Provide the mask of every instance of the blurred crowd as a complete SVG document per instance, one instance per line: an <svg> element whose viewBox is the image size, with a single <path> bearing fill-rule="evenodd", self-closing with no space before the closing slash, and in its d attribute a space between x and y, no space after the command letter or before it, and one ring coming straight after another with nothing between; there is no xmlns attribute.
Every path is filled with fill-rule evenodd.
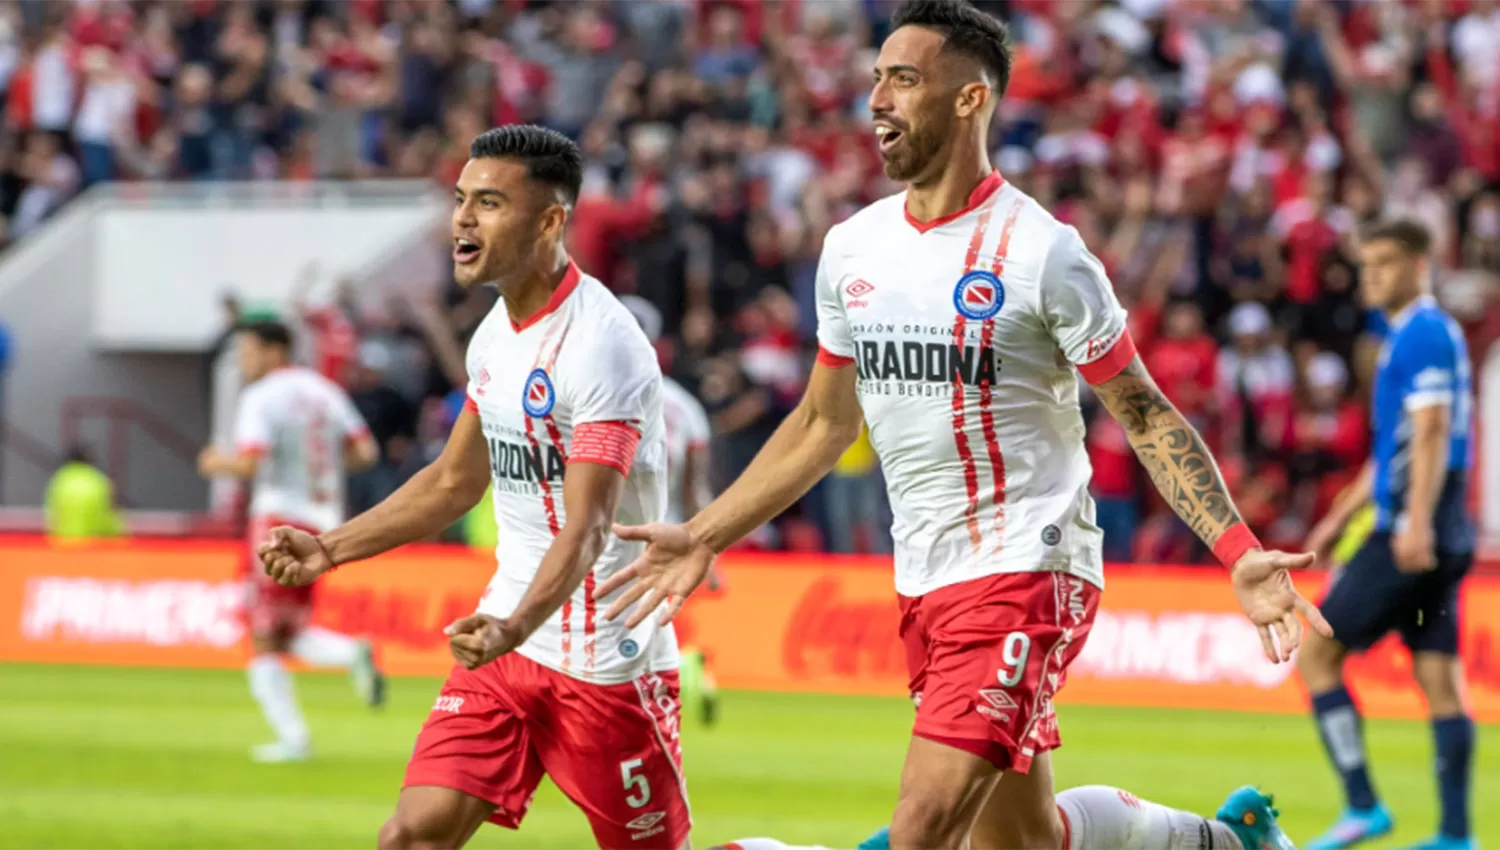
<svg viewBox="0 0 1500 850"><path fill-rule="evenodd" d="M894 3L878 0L632 0L618 3L509 0L0 2L0 85L6 89L5 130L0 136L0 207L6 240L22 236L76 192L99 180L455 178L472 136L494 123L541 122L579 140L589 164L569 237L578 264L620 292L639 293L662 309L661 364L704 402L712 417L717 481L733 478L800 395L811 357L814 271L824 232L861 205L898 189L881 175L865 104L874 57ZM1272 543L1295 543L1366 454L1365 401L1382 322L1359 305L1353 250L1361 225L1386 216L1414 216L1435 232L1438 297L1468 328L1477 361L1500 329L1500 102L1500 5L1495 0L1016 0L978 3L1011 24L1016 62L991 147L1001 173L1078 229L1109 269L1148 367L1218 451L1248 519ZM322 366L349 383L387 455L356 497L376 499L432 454L462 401L462 347L494 296L449 288L433 298L344 297L301 309ZM1089 405L1089 447L1110 557L1184 561L1203 554L1151 490L1116 425ZM867 494L880 473L863 441L765 545L883 549L886 506Z"/></svg>

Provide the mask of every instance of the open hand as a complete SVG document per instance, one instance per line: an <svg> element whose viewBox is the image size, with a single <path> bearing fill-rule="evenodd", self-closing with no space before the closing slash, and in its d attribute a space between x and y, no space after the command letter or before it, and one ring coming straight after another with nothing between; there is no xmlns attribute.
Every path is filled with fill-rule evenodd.
<svg viewBox="0 0 1500 850"><path fill-rule="evenodd" d="M598 596L602 598L634 581L626 592L605 611L604 618L613 621L639 600L644 599L626 619L627 627L633 628L653 613L665 602L667 607L658 620L661 625L669 623L689 596L704 580L712 566L717 553L697 540L687 525L651 524L631 527L615 525L614 533L624 540L646 541L648 545L641 557L611 577L598 588Z"/></svg>
<svg viewBox="0 0 1500 850"><path fill-rule="evenodd" d="M334 566L325 549L312 534L292 527L280 526L270 529L266 540L259 545L257 552L267 575L282 586L292 587L309 585Z"/></svg>
<svg viewBox="0 0 1500 850"><path fill-rule="evenodd" d="M449 636L450 649L456 661L471 671L512 651L524 641L525 637L520 628L509 620L477 613L460 619L449 625L443 632Z"/></svg>
<svg viewBox="0 0 1500 850"><path fill-rule="evenodd" d="M1332 628L1317 608L1298 593L1291 579L1289 570L1307 568L1315 562L1313 553L1298 554L1252 549L1240 558L1231 571L1231 579L1235 594L1247 617L1257 626L1266 657L1274 663L1289 661L1301 640L1302 628L1298 613L1319 633L1327 637L1333 637ZM1271 636L1274 629L1276 640Z"/></svg>

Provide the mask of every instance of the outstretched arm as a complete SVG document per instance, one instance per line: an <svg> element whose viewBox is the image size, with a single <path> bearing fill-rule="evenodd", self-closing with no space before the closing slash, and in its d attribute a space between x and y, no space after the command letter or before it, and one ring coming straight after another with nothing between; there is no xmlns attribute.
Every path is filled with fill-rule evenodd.
<svg viewBox="0 0 1500 850"><path fill-rule="evenodd" d="M815 366L801 402L784 420L748 466L728 489L687 523L696 540L716 552L722 551L790 506L831 470L841 455L858 438L863 416L855 391L856 374L852 364L831 365L826 356Z"/></svg>
<svg viewBox="0 0 1500 850"><path fill-rule="evenodd" d="M425 539L441 531L459 519L481 499L490 481L489 459L477 412L466 409L460 415L440 457L424 468L379 504L319 538L332 565L365 559L414 541Z"/></svg>
<svg viewBox="0 0 1500 850"><path fill-rule="evenodd" d="M1165 396L1146 370L1140 358L1136 356L1119 374L1093 387L1096 395L1107 410L1125 429L1132 447L1159 491L1178 516L1210 547L1215 547L1229 528L1242 521L1223 481L1215 461L1196 430Z"/></svg>
<svg viewBox="0 0 1500 850"><path fill-rule="evenodd" d="M660 622L667 623L710 572L715 555L784 510L832 469L840 456L857 439L863 419L855 390L856 374L852 364L823 354L812 373L807 391L796 409L787 417L737 480L725 492L682 526L654 525L615 528L622 539L646 541L650 544L638 560L603 583L597 591L602 599L629 585L605 611L605 619L613 619L635 606L625 623L632 628L665 604Z"/></svg>
<svg viewBox="0 0 1500 850"><path fill-rule="evenodd" d="M1126 430L1130 444L1168 504L1230 570L1236 595L1248 618L1257 626L1266 657L1273 662L1289 661L1301 638L1300 613L1318 632L1332 637L1331 629L1318 610L1297 593L1286 570L1311 566L1315 556L1266 551L1242 521L1213 458L1197 431L1161 392L1137 356L1118 373L1093 387L1104 406Z"/></svg>
<svg viewBox="0 0 1500 850"><path fill-rule="evenodd" d="M1074 229L1065 227L1050 246L1038 299L1039 312L1063 355L1077 367L1111 415L1124 427L1130 444L1167 502L1230 570L1235 593L1248 618L1257 626L1267 659L1287 661L1300 641L1301 626L1296 613L1301 613L1320 632L1331 636L1331 630L1316 609L1297 593L1286 570L1311 566L1314 556L1264 551L1238 514L1214 460L1197 431L1156 386L1137 354L1120 306L1101 264L1089 253ZM1273 632L1281 642L1278 653Z"/></svg>

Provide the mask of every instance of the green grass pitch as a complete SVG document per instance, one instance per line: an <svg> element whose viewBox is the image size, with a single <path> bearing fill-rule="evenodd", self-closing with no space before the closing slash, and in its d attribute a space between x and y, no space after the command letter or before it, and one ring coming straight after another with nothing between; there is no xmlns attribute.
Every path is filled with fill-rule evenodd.
<svg viewBox="0 0 1500 850"><path fill-rule="evenodd" d="M331 675L301 675L296 682L314 734L315 761L288 767L250 764L246 748L269 737L239 672L0 665L0 847L142 848L368 847L392 808L413 738L437 691L436 679L394 680L390 705L374 713L355 702L345 680ZM850 848L889 817L911 717L905 700L730 692L719 725L708 730L689 717L684 729L686 767L696 820L694 842L698 846L765 834L790 842ZM1059 787L1093 782L1122 786L1144 798L1210 813L1233 786L1255 782L1276 793L1289 834L1303 842L1329 822L1338 807L1334 781L1307 717L1069 707L1061 710L1065 746L1056 756ZM1378 787L1398 813L1395 847L1425 837L1435 828L1430 735L1422 723L1372 722L1368 732ZM477 847L576 848L592 846L585 820L554 788L544 786L519 834L486 825L471 844ZM1481 730L1476 770L1476 821L1481 843L1500 848L1500 770L1494 726Z"/></svg>

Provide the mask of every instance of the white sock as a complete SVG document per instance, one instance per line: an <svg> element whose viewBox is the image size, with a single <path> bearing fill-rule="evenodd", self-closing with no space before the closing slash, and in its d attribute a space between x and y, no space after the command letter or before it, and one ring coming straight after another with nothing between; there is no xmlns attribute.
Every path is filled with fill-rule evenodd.
<svg viewBox="0 0 1500 850"><path fill-rule="evenodd" d="M347 635L316 626L310 626L301 630L290 644L290 653L310 666L321 667L351 668L360 656L361 646L358 640Z"/></svg>
<svg viewBox="0 0 1500 850"><path fill-rule="evenodd" d="M1245 850L1241 842L1227 824L1139 799L1125 791L1107 786L1085 786L1065 790L1057 795L1057 803L1067 821L1069 845L1065 850Z"/></svg>
<svg viewBox="0 0 1500 850"><path fill-rule="evenodd" d="M291 677L277 656L268 654L253 657L248 666L248 672L251 692L259 704L268 723L281 741L294 746L306 746L309 737L307 728L296 699Z"/></svg>
<svg viewBox="0 0 1500 850"><path fill-rule="evenodd" d="M759 837L761 838L753 838L739 839L724 845L720 845L710 848L710 850L824 850L820 846L806 847L786 844L776 839Z"/></svg>

